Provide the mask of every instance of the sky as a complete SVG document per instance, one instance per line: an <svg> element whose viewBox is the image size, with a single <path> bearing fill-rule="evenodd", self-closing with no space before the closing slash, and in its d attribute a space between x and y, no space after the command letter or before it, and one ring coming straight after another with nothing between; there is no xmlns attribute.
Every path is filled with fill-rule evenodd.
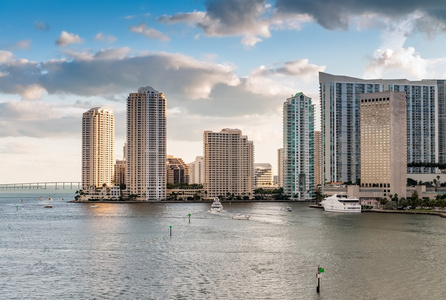
<svg viewBox="0 0 446 300"><path fill-rule="evenodd" d="M81 134L82 114L93 107L106 106L113 110L115 117L115 158L120 159L125 138L125 106L127 95L143 86L150 86L164 94L167 100L167 154L182 158L187 164L203 153L203 134L204 130L219 131L225 128L238 128L254 142L256 163L272 163L273 173L277 175L277 149L282 148L282 107L287 98L299 92L311 97L319 115L318 72L364 78L405 78L411 80L446 77L446 2L437 0L362 0L210 0L118 1L0 0L0 183L51 181L81 181ZM320 128L318 115L315 126Z"/></svg>

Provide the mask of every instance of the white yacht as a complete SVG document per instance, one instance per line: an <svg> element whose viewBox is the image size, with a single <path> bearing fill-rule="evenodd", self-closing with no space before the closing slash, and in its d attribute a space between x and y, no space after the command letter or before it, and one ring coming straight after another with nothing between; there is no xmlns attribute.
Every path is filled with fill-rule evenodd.
<svg viewBox="0 0 446 300"><path fill-rule="evenodd" d="M346 196L342 196L335 194L331 196L324 199L321 203L321 204L324 208L325 211L342 212L361 212L361 206L358 198L349 198Z"/></svg>
<svg viewBox="0 0 446 300"><path fill-rule="evenodd" d="M215 211L220 212L223 210L223 207L221 203L218 198L217 196L214 200L214 201L211 206L211 211Z"/></svg>

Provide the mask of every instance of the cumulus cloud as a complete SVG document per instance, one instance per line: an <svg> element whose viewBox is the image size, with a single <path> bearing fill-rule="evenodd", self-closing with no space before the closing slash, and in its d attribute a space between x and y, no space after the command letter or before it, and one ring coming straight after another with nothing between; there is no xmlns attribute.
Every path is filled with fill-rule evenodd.
<svg viewBox="0 0 446 300"><path fill-rule="evenodd" d="M416 79L439 78L444 78L446 75L446 58L432 59L425 59L420 56L412 46L407 48L400 48L395 50L387 49L384 50L378 49L375 53L374 57L370 58L368 66L366 67L364 77L367 78L391 78L389 77Z"/></svg>
<svg viewBox="0 0 446 300"><path fill-rule="evenodd" d="M83 39L79 37L79 35L73 33L69 33L65 31L62 31L60 36L59 37L56 41L56 44L63 47L69 44L79 44L84 42L84 40Z"/></svg>
<svg viewBox="0 0 446 300"><path fill-rule="evenodd" d="M115 36L111 35L105 35L101 32L100 32L95 36L94 40L96 41L100 41L103 42L112 43L118 40L117 39Z"/></svg>
<svg viewBox="0 0 446 300"><path fill-rule="evenodd" d="M147 38L159 40L164 41L170 41L169 37L158 31L156 29L147 27L146 23L142 22L137 26L130 26L129 29L132 33L133 32L146 36Z"/></svg>
<svg viewBox="0 0 446 300"><path fill-rule="evenodd" d="M207 98L215 85L219 83L230 85L236 85L240 82L231 65L200 61L185 55L165 53L159 53L134 56L129 56L130 48L120 48L102 50L96 53L80 53L70 52L74 59L66 60L54 60L40 63L30 62L14 59L11 53L4 51L0 53L0 59L5 62L2 67L2 72L8 75L0 76L0 92L14 94L28 95L30 99L30 88L34 83L43 89L33 88L34 95L46 91L50 94L72 94L86 96L101 95L103 96L130 92L141 86L152 85L161 91L168 91L183 98L192 99Z"/></svg>

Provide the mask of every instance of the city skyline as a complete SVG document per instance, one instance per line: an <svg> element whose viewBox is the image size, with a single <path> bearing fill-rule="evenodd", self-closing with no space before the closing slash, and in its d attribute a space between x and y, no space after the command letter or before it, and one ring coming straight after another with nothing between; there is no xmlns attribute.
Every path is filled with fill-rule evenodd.
<svg viewBox="0 0 446 300"><path fill-rule="evenodd" d="M282 103L291 95L302 92L312 98L316 108L319 112L319 71L361 78L402 78L414 81L426 78L445 79L446 56L442 53L446 22L440 12L446 10L446 4L431 3L413 4L397 1L377 5L367 1L346 4L337 10L339 1L313 1L310 5L303 1L230 1L200 2L110 1L78 2L71 6L70 2L48 1L0 1L0 154L2 161L1 183L62 180L81 181L81 135L82 113L94 107L109 107L115 114L116 148L120 150L125 140L125 111L127 95L139 87L149 85L164 93L167 99L167 154L182 158L186 164L203 154L202 138L204 130L217 131L223 128L239 128L256 146L255 162L273 164L273 174L277 174L277 149L282 148ZM116 150L114 158L121 158L123 154ZM314 125L319 130L319 116Z"/></svg>

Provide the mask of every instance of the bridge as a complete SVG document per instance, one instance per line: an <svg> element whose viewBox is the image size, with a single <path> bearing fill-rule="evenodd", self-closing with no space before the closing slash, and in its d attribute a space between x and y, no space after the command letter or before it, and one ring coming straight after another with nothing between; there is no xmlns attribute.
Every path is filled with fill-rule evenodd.
<svg viewBox="0 0 446 300"><path fill-rule="evenodd" d="M81 189L81 182L33 182L31 183L16 183L0 184L0 190L13 189Z"/></svg>

